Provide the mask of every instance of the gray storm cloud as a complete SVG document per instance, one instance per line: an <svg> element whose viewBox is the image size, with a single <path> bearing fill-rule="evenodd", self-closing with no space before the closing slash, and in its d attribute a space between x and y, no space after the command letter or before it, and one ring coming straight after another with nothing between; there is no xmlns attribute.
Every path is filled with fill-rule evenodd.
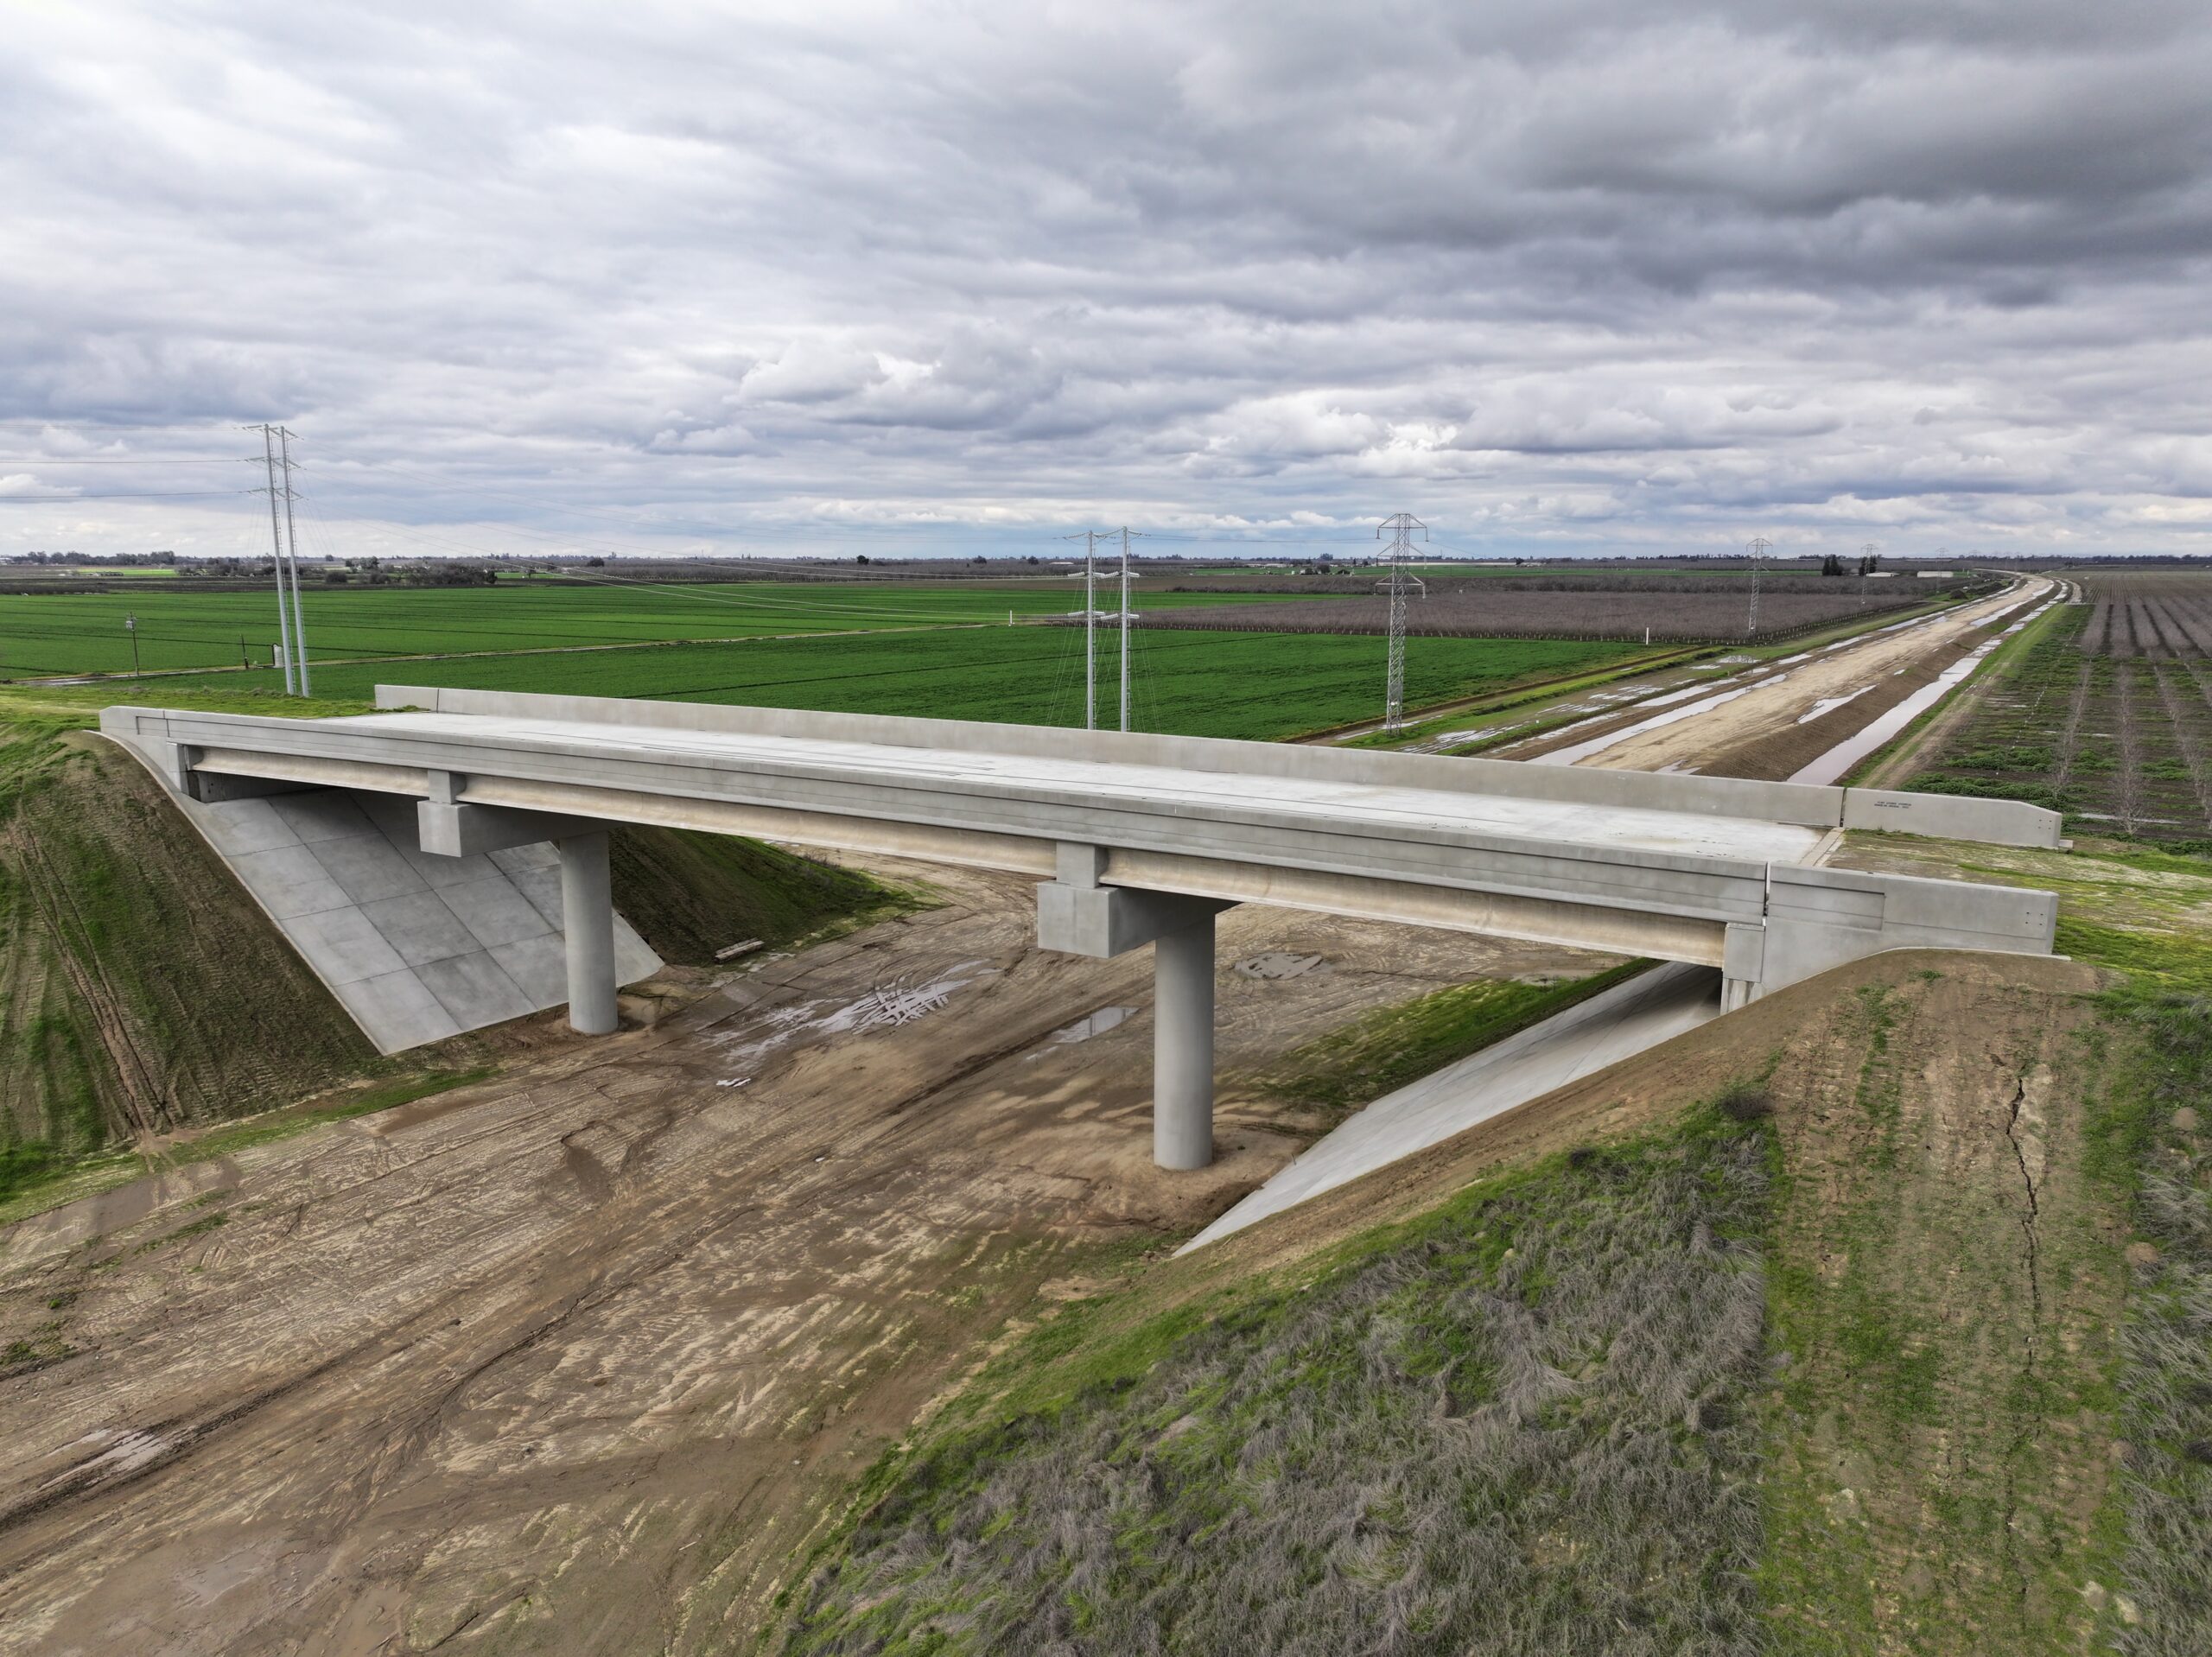
<svg viewBox="0 0 2212 1657"><path fill-rule="evenodd" d="M569 536L643 547L960 547L1122 519L1202 535L1224 525L1351 534L1405 506L1463 548L1691 549L1746 537L2081 553L2199 549L2212 526L2205 281L2212 259L2212 29L2197 3L1644 5L1483 5L87 7L16 5L0 79L1 498L78 494L0 505L0 545L223 547L247 531L251 503L92 499L196 473L29 465L38 458L240 454L237 422L283 417L302 432L319 519L351 548L546 548Z"/></svg>

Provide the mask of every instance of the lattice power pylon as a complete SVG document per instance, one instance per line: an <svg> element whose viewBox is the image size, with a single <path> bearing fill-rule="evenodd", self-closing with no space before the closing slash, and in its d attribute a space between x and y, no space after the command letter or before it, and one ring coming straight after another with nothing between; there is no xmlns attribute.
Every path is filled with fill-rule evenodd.
<svg viewBox="0 0 2212 1657"><path fill-rule="evenodd" d="M1416 530L1426 538L1426 525L1408 513L1400 512L1385 520L1376 531L1378 539L1385 530L1390 531L1390 574L1387 581L1389 605L1388 662L1384 729L1388 733L1401 730L1403 721L1404 641L1407 594L1410 585L1404 565L1412 549L1412 537Z"/></svg>

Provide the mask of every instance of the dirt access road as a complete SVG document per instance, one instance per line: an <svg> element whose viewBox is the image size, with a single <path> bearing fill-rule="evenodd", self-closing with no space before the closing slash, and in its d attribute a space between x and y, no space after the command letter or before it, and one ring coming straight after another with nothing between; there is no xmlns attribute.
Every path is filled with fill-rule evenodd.
<svg viewBox="0 0 2212 1657"><path fill-rule="evenodd" d="M1222 917L1220 1162L1205 1175L1162 1176L1149 1165L1149 952L1104 962L1035 951L1028 882L902 867L936 884L948 904L766 967L647 1030L526 1055L495 1080L204 1165L201 1188L140 1183L0 1233L0 1337L73 1352L0 1386L0 1647L9 1653L355 1654L491 1648L570 1654L721 1651L748 1628L830 1502L976 1357L1007 1316L1164 1231L1185 1233L1274 1171L1295 1151L1297 1120L1235 1079L1358 1013L1471 977L1575 974L1601 963L1573 952L1248 908ZM1271 953L1323 959L1295 977L1249 977L1228 965Z"/></svg>
<svg viewBox="0 0 2212 1657"><path fill-rule="evenodd" d="M1934 680L1988 638L1992 623L2009 622L2051 595L2056 586L2044 577L2027 576L2003 594L1747 670L1704 686L1602 714L1536 739L1491 751L1492 757L1618 769L1694 771L1703 774L1781 779L1838 746Z"/></svg>

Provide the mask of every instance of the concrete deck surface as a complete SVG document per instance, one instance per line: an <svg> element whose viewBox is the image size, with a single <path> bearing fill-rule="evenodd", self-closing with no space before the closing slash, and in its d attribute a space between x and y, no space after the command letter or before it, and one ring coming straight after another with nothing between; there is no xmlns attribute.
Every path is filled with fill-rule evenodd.
<svg viewBox="0 0 2212 1657"><path fill-rule="evenodd" d="M795 773L840 775L874 784L991 786L1013 792L1078 793L1103 805L1125 802L1151 810L1186 805L1195 812L1230 811L1254 804L1311 819L1316 827L1430 828L1484 833L1541 842L1790 863L1809 861L1824 838L1821 829L1754 818L1492 795L969 750L939 749L509 715L400 712L327 721L327 725L563 750L691 760L736 768L788 768Z"/></svg>

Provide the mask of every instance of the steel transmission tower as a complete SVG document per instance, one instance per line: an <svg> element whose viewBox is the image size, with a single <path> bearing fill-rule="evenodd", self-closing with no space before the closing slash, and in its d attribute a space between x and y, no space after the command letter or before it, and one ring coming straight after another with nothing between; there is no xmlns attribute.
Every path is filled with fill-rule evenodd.
<svg viewBox="0 0 2212 1657"><path fill-rule="evenodd" d="M277 492L273 428L266 424L245 429L259 429L264 436L264 455L268 480L266 490L270 511L274 571L276 579L280 636L279 648L286 695L297 695L286 594L284 549L277 511Z"/></svg>
<svg viewBox="0 0 2212 1657"><path fill-rule="evenodd" d="M297 572L296 536L288 555L285 529L292 524L290 473L287 429L264 423L243 429L261 431L264 439L264 461L269 482L264 492L269 494L280 634L279 645L286 695L308 695L303 623ZM286 505L282 525L279 520L276 504L281 494ZM284 454L280 461L276 447L279 438L287 440ZM280 486L276 475L281 464L285 480ZM287 567L290 568L289 604L287 592Z"/></svg>
<svg viewBox="0 0 2212 1657"><path fill-rule="evenodd" d="M299 693L302 697L312 695L308 657L301 596L296 536L293 512L294 492L289 482L293 464L289 458L289 430L282 426L278 427L279 461L284 473L285 524L290 561L293 637L297 657Z"/></svg>
<svg viewBox="0 0 2212 1657"><path fill-rule="evenodd" d="M1746 545L1753 562L1751 590L1747 629L1747 639L1756 641L1762 567L1764 556L1770 549L1772 543L1762 536L1755 537Z"/></svg>
<svg viewBox="0 0 2212 1657"><path fill-rule="evenodd" d="M1404 637L1408 583L1404 562L1411 551L1412 536L1416 530L1426 538L1426 525L1408 513L1400 512L1383 521L1376 531L1378 540L1386 530L1391 533L1391 570L1388 587L1389 605L1388 662L1384 732L1394 733L1402 728L1403 719Z"/></svg>

